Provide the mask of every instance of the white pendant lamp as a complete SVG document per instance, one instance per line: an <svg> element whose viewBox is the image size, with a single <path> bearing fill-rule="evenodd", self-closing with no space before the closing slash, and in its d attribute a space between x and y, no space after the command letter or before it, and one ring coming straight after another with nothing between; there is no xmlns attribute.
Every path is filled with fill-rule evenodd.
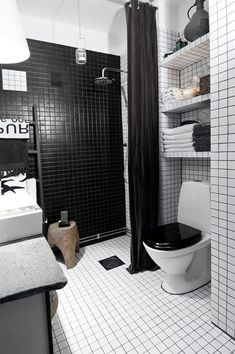
<svg viewBox="0 0 235 354"><path fill-rule="evenodd" d="M75 52L75 60L76 64L81 65L83 65L87 63L87 55L85 47L85 38L81 36L81 27L80 8L80 4L79 0L77 0L78 19L79 37L77 43L77 48ZM83 43L80 42L83 41Z"/></svg>
<svg viewBox="0 0 235 354"><path fill-rule="evenodd" d="M27 60L29 58L30 54L27 42L25 37L20 19L19 12L17 7L16 0L0 0L0 64L4 64L17 63Z"/></svg>
<svg viewBox="0 0 235 354"><path fill-rule="evenodd" d="M82 65L86 64L87 60L87 55L85 47L85 39L84 37L80 37L77 42L77 48L75 52L75 58L76 64ZM81 44L81 40L83 40L83 45Z"/></svg>

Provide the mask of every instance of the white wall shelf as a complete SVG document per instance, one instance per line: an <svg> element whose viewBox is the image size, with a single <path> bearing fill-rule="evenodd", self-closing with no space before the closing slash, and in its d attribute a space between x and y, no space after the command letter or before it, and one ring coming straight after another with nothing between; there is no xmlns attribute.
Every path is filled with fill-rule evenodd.
<svg viewBox="0 0 235 354"><path fill-rule="evenodd" d="M179 50L173 54L168 56L167 58L163 59L160 65L163 67L167 68L180 70L201 60L209 57L209 33L199 38L195 41L190 43L185 47Z"/></svg>
<svg viewBox="0 0 235 354"><path fill-rule="evenodd" d="M182 152L178 151L180 152L164 152L163 155L166 158L210 158L211 155L209 151L207 152Z"/></svg>
<svg viewBox="0 0 235 354"><path fill-rule="evenodd" d="M169 104L162 106L161 110L164 114L171 113L182 113L202 108L205 108L210 106L210 94L203 94L205 95L200 95L192 98L190 99L174 101L174 103Z"/></svg>

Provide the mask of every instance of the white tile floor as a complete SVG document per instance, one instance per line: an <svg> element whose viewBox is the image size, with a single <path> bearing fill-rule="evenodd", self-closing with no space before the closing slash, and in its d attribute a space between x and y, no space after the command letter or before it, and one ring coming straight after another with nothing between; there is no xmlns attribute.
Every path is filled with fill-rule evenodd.
<svg viewBox="0 0 235 354"><path fill-rule="evenodd" d="M140 273L132 276L125 270L129 263L129 239L126 235L125 236L82 248L78 256L78 264L74 269L68 270L62 265L64 271L68 279L68 285L62 290L58 291L59 299L58 311L53 323L54 352L63 354L92 353L140 353L171 353L175 354L180 353L190 354L195 353L217 353L228 354L235 353L235 341L210 323L210 285L205 286L199 290L189 294L179 296L166 294L160 286L163 275L162 271ZM111 270L106 271L98 261L113 255L116 255L127 264Z"/></svg>

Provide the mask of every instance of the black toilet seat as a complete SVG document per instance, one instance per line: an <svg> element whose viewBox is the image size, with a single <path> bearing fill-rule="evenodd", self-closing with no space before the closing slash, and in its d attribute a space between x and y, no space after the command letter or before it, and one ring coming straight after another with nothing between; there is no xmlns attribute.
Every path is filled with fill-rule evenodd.
<svg viewBox="0 0 235 354"><path fill-rule="evenodd" d="M143 237L145 244L150 247L155 249L162 250L174 250L183 248L191 246L195 244L201 240L202 236L201 231L199 230L184 224L176 222L177 223L172 223L160 226L154 229L149 233Z"/></svg>

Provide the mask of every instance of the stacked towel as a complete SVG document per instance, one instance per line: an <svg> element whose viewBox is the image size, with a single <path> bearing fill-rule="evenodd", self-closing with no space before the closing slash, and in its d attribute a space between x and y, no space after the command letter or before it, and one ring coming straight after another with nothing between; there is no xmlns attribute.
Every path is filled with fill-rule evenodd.
<svg viewBox="0 0 235 354"><path fill-rule="evenodd" d="M183 94L183 90L179 88L173 87L171 88L166 89L161 92L161 104L164 105L171 102L171 101L176 100L182 99L184 98Z"/></svg>
<svg viewBox="0 0 235 354"><path fill-rule="evenodd" d="M201 125L196 125L193 129L193 135L195 147L195 151L210 151L210 125L203 126Z"/></svg>
<svg viewBox="0 0 235 354"><path fill-rule="evenodd" d="M192 124L188 124L184 125L171 129L165 129L163 132L163 141L164 151L168 152L185 151L195 151L194 147L193 134L193 128L198 124L194 123Z"/></svg>
<svg viewBox="0 0 235 354"><path fill-rule="evenodd" d="M193 130L193 135L198 137L204 135L210 135L210 125L201 125L199 124L195 126Z"/></svg>
<svg viewBox="0 0 235 354"><path fill-rule="evenodd" d="M165 129L163 132L163 144L165 152L190 151L210 151L210 125L203 126L203 125L196 123L187 124L171 129Z"/></svg>

